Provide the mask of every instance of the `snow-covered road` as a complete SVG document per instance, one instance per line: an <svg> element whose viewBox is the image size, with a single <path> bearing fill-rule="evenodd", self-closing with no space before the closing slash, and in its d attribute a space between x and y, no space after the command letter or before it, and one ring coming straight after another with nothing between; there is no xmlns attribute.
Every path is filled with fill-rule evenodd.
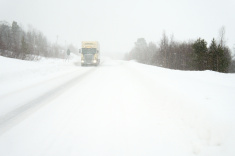
<svg viewBox="0 0 235 156"><path fill-rule="evenodd" d="M220 110L223 115L221 121L216 119L220 116L209 112L216 109L211 108L210 103L204 107L204 103L214 99L212 96L198 93L197 98L192 99L192 94L187 94L193 90L189 90L185 91L191 80L187 81L185 85L177 80L185 77L184 81L193 74L185 72L184 76L179 76L181 72L143 65L133 62L117 61L105 59L99 67L81 67L75 64L69 64L65 71L47 75L35 81L29 81L29 84L25 86L14 87L5 91L1 90L0 99L0 154L10 156L22 155L27 156L50 156L54 155L59 156L133 156L150 156L163 155L167 156L214 155L223 155L230 156L234 155L235 150L231 147L235 145L234 109L231 91L235 91L234 80L234 75L226 75L227 84L223 84L222 91L227 92L230 99L223 105L227 108ZM205 95L207 99L201 100ZM6 83L2 83L3 89ZM220 75L219 79L225 75ZM184 88L178 88L179 85ZM214 93L220 92L215 90ZM221 103L214 104L217 106ZM226 113L227 117L223 117ZM202 74L206 75L208 72Z"/></svg>

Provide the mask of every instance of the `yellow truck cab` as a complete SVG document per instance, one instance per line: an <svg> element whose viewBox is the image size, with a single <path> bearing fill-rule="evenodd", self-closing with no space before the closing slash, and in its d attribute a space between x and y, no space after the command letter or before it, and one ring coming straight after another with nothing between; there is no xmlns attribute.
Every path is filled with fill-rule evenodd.
<svg viewBox="0 0 235 156"><path fill-rule="evenodd" d="M95 66L99 65L100 61L100 47L98 42L96 41L82 41L81 58L81 66L88 65L95 65Z"/></svg>

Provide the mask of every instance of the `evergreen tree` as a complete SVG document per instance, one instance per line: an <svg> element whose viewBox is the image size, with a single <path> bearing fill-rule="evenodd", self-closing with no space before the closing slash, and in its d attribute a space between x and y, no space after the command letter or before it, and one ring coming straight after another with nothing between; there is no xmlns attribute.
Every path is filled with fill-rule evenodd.
<svg viewBox="0 0 235 156"><path fill-rule="evenodd" d="M17 23L18 22L13 21L12 24L12 51L14 52L19 52L20 42L20 33L19 35L20 31L19 33L20 29ZM17 53L16 58L17 57L18 57L17 55L19 55L19 53Z"/></svg>
<svg viewBox="0 0 235 156"><path fill-rule="evenodd" d="M139 62L143 63L147 63L148 59L147 57L148 57L147 51L148 53L148 48L146 40L144 38L140 38L136 40L138 41L136 42L135 43L135 47L130 51L129 55L129 59L133 59L138 61Z"/></svg>
<svg viewBox="0 0 235 156"><path fill-rule="evenodd" d="M194 60L197 67L197 70L205 70L206 68L205 69L206 65L206 54L208 49L207 48L207 42L203 39L199 38L199 39L195 41L192 47L193 47L194 51Z"/></svg>
<svg viewBox="0 0 235 156"><path fill-rule="evenodd" d="M235 73L235 59L232 59L230 64L229 71L231 73Z"/></svg>
<svg viewBox="0 0 235 156"><path fill-rule="evenodd" d="M231 55L228 48L224 47L220 45L218 47L217 61L216 59L217 63L217 70L218 72L222 72L227 73L229 70L229 66L231 63Z"/></svg>
<svg viewBox="0 0 235 156"><path fill-rule="evenodd" d="M0 27L0 36L1 40L0 43L1 41L0 45L0 49L4 50L2 51L6 50L10 50L11 44L11 29L9 25L7 24L9 23L5 23L5 22L1 24Z"/></svg>
<svg viewBox="0 0 235 156"><path fill-rule="evenodd" d="M32 54L34 54L34 38L32 34L32 32L28 31L26 34L25 39L26 37L27 45L27 51Z"/></svg>
<svg viewBox="0 0 235 156"><path fill-rule="evenodd" d="M217 71L217 66L216 61L218 49L217 46L215 39L213 37L213 39L210 46L208 50L207 61L207 69L210 70Z"/></svg>

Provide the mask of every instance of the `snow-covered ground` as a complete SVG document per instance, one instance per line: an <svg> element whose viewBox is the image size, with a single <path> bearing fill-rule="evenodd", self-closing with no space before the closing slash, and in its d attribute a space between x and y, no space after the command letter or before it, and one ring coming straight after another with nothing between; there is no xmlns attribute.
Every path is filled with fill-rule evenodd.
<svg viewBox="0 0 235 156"><path fill-rule="evenodd" d="M172 70L140 64L133 61L120 61L103 58L100 67L80 67L78 56L74 56L70 61L66 61L58 59L46 59L36 62L18 60L0 57L0 155L15 156L21 155L28 156L47 156L51 155L62 156L120 156L124 155L129 156L188 156L192 155L207 156L235 156L235 74L225 74L208 71L184 71Z"/></svg>

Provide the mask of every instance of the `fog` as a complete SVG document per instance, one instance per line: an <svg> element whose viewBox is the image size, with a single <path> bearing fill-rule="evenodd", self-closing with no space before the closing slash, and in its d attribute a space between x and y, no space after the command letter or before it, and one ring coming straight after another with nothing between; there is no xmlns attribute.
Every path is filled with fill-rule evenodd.
<svg viewBox="0 0 235 156"><path fill-rule="evenodd" d="M137 38L145 38L147 42L153 42L157 43L160 39L163 31L170 35L174 34L176 40L182 41L186 41L190 39L204 38L209 44L213 37L217 39L219 30L223 25L226 31L225 38L228 46L232 49L235 44L235 9L235 2L232 0L226 0L222 1L216 0L210 0L206 1L202 0L180 0L176 1L172 0L120 0L116 1L112 0L101 0L97 1L93 0L68 0L64 1L52 0L0 0L0 20L4 20L10 23L16 21L27 30L30 25L42 32L47 37L50 42L54 42L58 41L61 45L66 45L71 43L80 49L81 41L92 40L99 41L101 46L101 51L108 53L125 53L131 50Z"/></svg>

